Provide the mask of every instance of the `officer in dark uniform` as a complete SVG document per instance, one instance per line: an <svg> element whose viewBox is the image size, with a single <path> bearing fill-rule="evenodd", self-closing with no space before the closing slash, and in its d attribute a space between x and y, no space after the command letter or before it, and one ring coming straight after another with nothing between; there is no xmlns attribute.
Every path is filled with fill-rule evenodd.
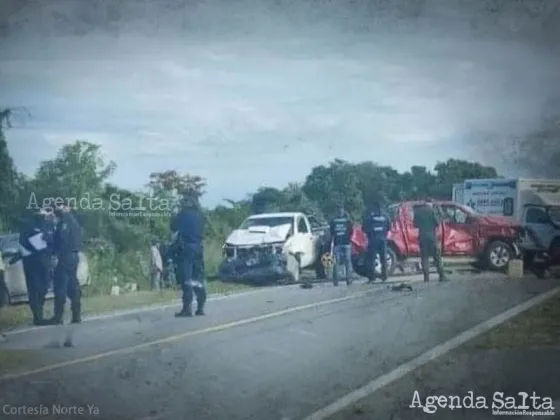
<svg viewBox="0 0 560 420"><path fill-rule="evenodd" d="M53 250L54 254L57 258L57 264L54 271L54 292L55 296L54 309L54 316L51 320L50 324L62 324L65 303L68 297L71 301L72 323L81 323L81 288L77 276L77 272L79 261L79 253L82 247L82 229L75 216L68 206L64 205L57 205L55 209L55 213L57 220L53 244Z"/></svg>
<svg viewBox="0 0 560 420"><path fill-rule="evenodd" d="M344 265L347 286L351 284L352 269L351 252L351 240L353 227L350 219L343 206L340 206L339 208L337 217L332 220L330 224L330 228L331 242L333 246L333 253L335 257L335 263L333 269L333 284L338 287L338 278L340 266Z"/></svg>
<svg viewBox="0 0 560 420"><path fill-rule="evenodd" d="M426 199L424 203L418 204L413 207L414 217L413 224L419 231L419 242L421 262L424 280L425 282L429 281L430 258L432 258L436 267L440 282L448 280L444 272L439 243L437 237L436 230L440 223L440 221L433 208L433 205L430 199Z"/></svg>
<svg viewBox="0 0 560 420"><path fill-rule="evenodd" d="M171 221L171 231L176 234L176 244L178 263L178 267L177 278L182 288L183 294L182 298L183 304L182 310L174 315L177 317L188 317L192 316L192 307L193 295L196 295L197 305L196 315L201 316L205 314L204 309L207 296L206 293L206 282L204 274L204 251L203 247L204 235L204 217L201 211L196 197L187 195L183 199L181 203L181 210Z"/></svg>
<svg viewBox="0 0 560 420"><path fill-rule="evenodd" d="M368 239L368 248L366 254L366 266L370 283L374 282L377 275L375 268L376 257L379 257L381 265L381 277L382 281L387 281L387 262L386 258L387 242L387 237L390 227L390 218L382 209L380 203L373 199L365 213L363 223L364 230Z"/></svg>
<svg viewBox="0 0 560 420"><path fill-rule="evenodd" d="M28 301L33 317L33 325L44 325L47 323L43 318L43 312L45 300L49 285L51 249L53 240L53 231L47 220L47 212L42 209L37 209L32 216L26 222L20 234L19 243L19 257L9 262L14 263L17 259L21 258L24 272L28 296Z"/></svg>

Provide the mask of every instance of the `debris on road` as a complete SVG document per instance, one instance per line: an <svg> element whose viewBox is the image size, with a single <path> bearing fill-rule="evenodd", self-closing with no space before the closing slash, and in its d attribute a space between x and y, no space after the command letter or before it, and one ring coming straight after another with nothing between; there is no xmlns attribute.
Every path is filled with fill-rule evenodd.
<svg viewBox="0 0 560 420"><path fill-rule="evenodd" d="M409 291L413 291L413 289L411 285L407 283L402 282L402 283L395 285L391 286L391 290L394 291L401 291L405 290Z"/></svg>

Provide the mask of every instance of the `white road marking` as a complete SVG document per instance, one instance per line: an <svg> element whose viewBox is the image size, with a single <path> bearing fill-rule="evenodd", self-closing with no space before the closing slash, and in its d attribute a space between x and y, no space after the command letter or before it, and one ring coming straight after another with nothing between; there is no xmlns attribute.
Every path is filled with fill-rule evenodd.
<svg viewBox="0 0 560 420"><path fill-rule="evenodd" d="M557 295L560 291L560 286L537 296L467 330L453 338L445 342L438 345L410 361L401 365L392 371L379 377L362 387L346 395L327 406L306 417L304 420L324 420L353 404L370 395L433 360L455 349L469 341L531 308Z"/></svg>
<svg viewBox="0 0 560 420"><path fill-rule="evenodd" d="M126 310L116 311L104 314L91 316L83 319L82 323L124 316L139 313L162 310L173 308L175 308L181 305L181 299L175 299L169 304L159 305L157 304L144 306L137 308ZM236 293L213 295L209 296L208 301L217 301L235 297L240 297L264 292L272 290L272 287L264 287L261 289ZM53 326L32 326L3 332L2 335L5 336L15 335L38 330L44 330L48 328L53 328Z"/></svg>
<svg viewBox="0 0 560 420"><path fill-rule="evenodd" d="M305 330L295 328L291 328L287 331L294 333L317 339L320 337L316 334Z"/></svg>
<svg viewBox="0 0 560 420"><path fill-rule="evenodd" d="M129 315L146 312L163 310L177 307L181 305L181 299L174 299L173 303L161 305L155 304L127 310L116 311L104 314L90 316L83 319L82 323L114 318ZM257 290L236 293L211 295L207 301L218 301L233 298L242 297L262 293L277 289L274 287L264 287ZM33 326L31 327L20 328L9 331L1 332L2 336L6 337L19 334L52 328L54 326ZM378 282L372 286L385 285L396 283L416 281L416 278L420 276L414 273L410 275L400 276L383 284ZM279 286L283 289L288 288L298 288L301 286L297 285Z"/></svg>
<svg viewBox="0 0 560 420"><path fill-rule="evenodd" d="M346 302L352 300L368 296L374 293L375 290L370 289L365 291L331 299L314 302L244 319L228 323L216 325L197 330L189 331L127 347L117 349L91 355L76 359L64 361L30 370L5 374L0 376L0 382L11 380L19 379L68 367L114 357L121 356L152 348L158 345L173 343L190 337L227 330L237 327L254 323L306 310L313 309L336 303Z"/></svg>

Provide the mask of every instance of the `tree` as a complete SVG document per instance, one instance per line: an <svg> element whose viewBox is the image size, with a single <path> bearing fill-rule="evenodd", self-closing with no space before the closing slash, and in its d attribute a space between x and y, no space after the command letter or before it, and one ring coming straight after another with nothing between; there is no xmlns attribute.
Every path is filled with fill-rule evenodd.
<svg viewBox="0 0 560 420"><path fill-rule="evenodd" d="M22 177L18 173L15 166L8 149L7 143L4 134L4 129L11 127L10 118L12 114L12 110L8 108L0 109L0 228L2 225L9 226L15 222L17 213L16 204L19 193L19 185L22 181Z"/></svg>
<svg viewBox="0 0 560 420"><path fill-rule="evenodd" d="M31 184L35 195L50 198L62 196L74 198L78 200L84 197L100 197L104 189L104 184L117 167L113 161L106 163L101 154L100 146L86 141L77 141L74 143L63 146L54 159L41 162L39 167Z"/></svg>
<svg viewBox="0 0 560 420"><path fill-rule="evenodd" d="M354 165L342 160L336 159L327 166L320 166L314 167L306 178L302 188L307 197L315 202L325 216L329 216L334 214L338 206L343 205L351 215L358 216L363 210L363 181L360 180L360 174L356 169Z"/></svg>
<svg viewBox="0 0 560 420"><path fill-rule="evenodd" d="M199 198L205 193L204 189L206 186L206 180L199 176L188 174L181 175L175 170L167 170L169 171L151 173L149 177L150 180L148 186L152 190L155 195L170 195L175 198L177 198L185 194L191 194Z"/></svg>
<svg viewBox="0 0 560 420"><path fill-rule="evenodd" d="M494 178L498 177L497 170L493 167L481 165L480 163L470 162L462 160L450 159L445 162L438 162L435 166L436 177L435 180L436 184L429 192L433 197L443 199L451 199L453 184L462 182L466 179L477 179Z"/></svg>

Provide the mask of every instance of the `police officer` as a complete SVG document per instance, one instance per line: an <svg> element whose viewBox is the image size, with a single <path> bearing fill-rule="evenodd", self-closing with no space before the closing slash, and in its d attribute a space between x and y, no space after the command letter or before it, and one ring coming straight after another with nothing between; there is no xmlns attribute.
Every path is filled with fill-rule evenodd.
<svg viewBox="0 0 560 420"><path fill-rule="evenodd" d="M57 219L53 243L53 250L54 254L57 258L57 264L54 271L54 315L50 322L52 324L62 324L65 303L67 298L71 300L72 323L81 323L81 288L77 276L77 272L79 261L79 253L82 247L82 229L75 216L68 206L62 204L56 206L54 211Z"/></svg>
<svg viewBox="0 0 560 420"><path fill-rule="evenodd" d="M28 296L28 302L32 313L34 325L46 325L47 323L43 317L43 312L45 300L49 285L50 263L50 249L52 245L53 237L53 230L51 229L47 220L47 212L42 209L37 209L32 216L26 222L20 234L19 241L19 257L9 262L14 263L17 259L21 258L24 272Z"/></svg>
<svg viewBox="0 0 560 420"><path fill-rule="evenodd" d="M440 249L437 238L436 230L439 225L440 221L435 212L431 200L428 199L423 203L413 206L414 214L413 224L419 231L419 242L421 262L424 281L428 283L429 279L430 257L432 258L437 269L440 281L446 281L447 279L444 272L441 257Z"/></svg>
<svg viewBox="0 0 560 420"><path fill-rule="evenodd" d="M351 284L352 271L351 250L352 223L343 206L341 205L338 210L338 215L330 222L330 229L331 241L335 262L333 269L333 282L334 286L338 286L338 279L340 266L345 266L345 277L347 285Z"/></svg>
<svg viewBox="0 0 560 420"><path fill-rule="evenodd" d="M368 274L370 284L375 281L377 274L375 268L376 257L379 257L381 265L381 277L382 281L387 281L387 263L386 259L387 241L387 237L390 227L390 220L388 215L383 211L379 202L373 199L364 215L363 226L368 239L368 248L366 254L366 260L365 262Z"/></svg>
<svg viewBox="0 0 560 420"><path fill-rule="evenodd" d="M182 288L183 294L182 298L183 304L182 310L174 315L177 317L188 317L192 316L192 308L193 294L196 295L197 305L196 315L201 316L205 314L204 310L206 299L206 282L204 274L204 266L203 262L204 256L203 242L204 238L204 217L199 207L197 197L186 195L181 202L181 209L177 215L171 220L171 231L176 234L176 244L178 263L178 267L177 278Z"/></svg>

